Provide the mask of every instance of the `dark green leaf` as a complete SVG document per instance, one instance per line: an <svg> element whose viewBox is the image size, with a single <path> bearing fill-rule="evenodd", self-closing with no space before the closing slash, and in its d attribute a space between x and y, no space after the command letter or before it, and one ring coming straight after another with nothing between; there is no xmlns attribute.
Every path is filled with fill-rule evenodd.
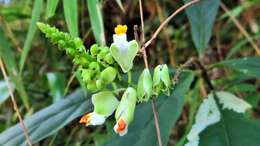
<svg viewBox="0 0 260 146"><path fill-rule="evenodd" d="M212 33L212 29L218 10L220 4L220 0L202 0L196 4L193 5L186 9L186 13L190 22L191 26L191 32L193 41L198 52L200 56L202 56L204 52L204 51L207 47ZM184 0L185 4L186 3L192 0Z"/></svg>
<svg viewBox="0 0 260 146"><path fill-rule="evenodd" d="M77 0L63 0L63 6L65 17L66 22L70 33L72 36L77 37L79 35L78 28L78 15Z"/></svg>
<svg viewBox="0 0 260 146"><path fill-rule="evenodd" d="M103 21L102 14L99 2L99 0L87 0L88 11L90 16L91 27L95 38L97 43L101 45L105 45L106 43L105 39L104 26Z"/></svg>
<svg viewBox="0 0 260 146"><path fill-rule="evenodd" d="M253 76L259 78L260 78L260 57L246 57L242 58L229 60L226 60L213 65L213 66L217 67L226 66L231 68L235 70L237 70L249 76Z"/></svg>
<svg viewBox="0 0 260 146"><path fill-rule="evenodd" d="M37 27L36 24L39 20L40 19L41 9L42 11L43 0L35 0L33 8L31 21L30 24L26 38L23 48L22 52L19 67L20 65L20 73L22 72L26 59L27 56L31 48L32 43L36 30Z"/></svg>
<svg viewBox="0 0 260 146"><path fill-rule="evenodd" d="M45 15L46 18L50 18L50 17L54 16L56 9L58 5L59 0L47 0L47 6L46 10Z"/></svg>
<svg viewBox="0 0 260 146"><path fill-rule="evenodd" d="M32 143L35 143L53 134L62 128L76 118L80 116L86 112L90 111L92 107L91 100L87 98L91 95L89 93L86 97L81 90L79 90L66 97L67 98L62 100L40 111L29 117L24 120L25 124L28 129ZM17 146L26 145L25 137L19 123L18 123L0 134L0 146Z"/></svg>
<svg viewBox="0 0 260 146"><path fill-rule="evenodd" d="M259 132L260 130L260 121L246 119L242 114L238 114L231 111L226 110L221 113L223 113L221 118L223 119L224 123L224 125L220 122L207 128L200 136L200 146L259 146L260 136Z"/></svg>
<svg viewBox="0 0 260 146"><path fill-rule="evenodd" d="M137 106L135 114L134 120L130 125L128 133L123 137L115 136L107 141L104 145L107 146L123 146L121 145L128 146L157 146L158 142L157 141L156 133L154 125L152 109L150 101L147 103L143 103ZM182 110L182 107L184 103L184 95L188 90L191 83L193 79L193 74L189 74L183 77L174 91L172 96L168 97L164 96L162 97L158 97L158 100L156 100L156 105L158 113L159 122L163 144L166 145L169 138L170 133L171 129L178 118Z"/></svg>

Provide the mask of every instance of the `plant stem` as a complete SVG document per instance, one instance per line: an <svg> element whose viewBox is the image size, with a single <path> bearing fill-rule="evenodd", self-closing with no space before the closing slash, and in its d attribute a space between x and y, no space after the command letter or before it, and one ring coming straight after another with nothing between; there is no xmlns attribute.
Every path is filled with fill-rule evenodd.
<svg viewBox="0 0 260 146"><path fill-rule="evenodd" d="M154 100L151 100L152 109L153 111L154 121L156 132L158 142L158 146L162 146L162 142L161 137L159 125L157 112L156 109ZM142 4L142 0L139 0L140 17L141 19L141 45L143 44L145 39L144 34L144 26L143 13ZM147 56L145 48L142 50L141 50L145 66L145 68L147 68L148 70L149 67L147 59Z"/></svg>
<svg viewBox="0 0 260 146"><path fill-rule="evenodd" d="M1 57L0 59L0 64L1 70L3 74L5 80L7 84L9 93L10 94L14 109L16 112L18 116L19 122L20 120L21 127L25 136L27 144L30 146L32 146L32 144L29 137L28 131L23 121L23 119L19 111L19 109L14 96L12 90L11 86L8 79L4 66L2 59Z"/></svg>

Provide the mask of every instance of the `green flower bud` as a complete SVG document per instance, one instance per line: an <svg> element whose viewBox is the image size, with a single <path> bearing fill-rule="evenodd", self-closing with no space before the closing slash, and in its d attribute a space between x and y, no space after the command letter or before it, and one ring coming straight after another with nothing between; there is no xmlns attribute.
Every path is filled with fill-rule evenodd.
<svg viewBox="0 0 260 146"><path fill-rule="evenodd" d="M131 123L134 117L134 113L137 99L137 94L135 89L130 87L128 87L124 93L119 104L115 113L115 118L117 122L115 126L114 127L114 131L120 135L121 136L125 135L127 132L129 124Z"/></svg>
<svg viewBox="0 0 260 146"><path fill-rule="evenodd" d="M95 74L96 73L92 70L88 69L82 69L81 76L84 82L86 82L86 83L91 81L93 77Z"/></svg>
<svg viewBox="0 0 260 146"><path fill-rule="evenodd" d="M151 75L149 71L149 69L144 69L140 77L139 78L137 88L138 102L148 101L150 98L152 94L152 79Z"/></svg>
<svg viewBox="0 0 260 146"><path fill-rule="evenodd" d="M95 82L93 81L89 82L87 84L87 89L93 92L96 92L98 89Z"/></svg>
<svg viewBox="0 0 260 146"><path fill-rule="evenodd" d="M95 57L100 51L100 50L97 44L95 44L90 47L90 52L93 57Z"/></svg>
<svg viewBox="0 0 260 146"><path fill-rule="evenodd" d="M105 85L105 83L102 79L98 79L97 81L96 79L96 85L99 90L103 89Z"/></svg>
<svg viewBox="0 0 260 146"><path fill-rule="evenodd" d="M108 55L107 53L104 59L108 64L113 64L114 62L113 56L109 53Z"/></svg>
<svg viewBox="0 0 260 146"><path fill-rule="evenodd" d="M153 86L155 91L154 91L157 96L161 91L165 93L165 94L169 96L170 95L171 81L167 65L165 64L161 65L159 65L154 69L153 82Z"/></svg>
<svg viewBox="0 0 260 146"><path fill-rule="evenodd" d="M94 106L94 111L85 115L81 118L80 123L87 125L85 126L94 125L102 125L105 121L108 116L112 115L115 110L118 106L119 102L112 92L108 91L103 91L92 95L92 102Z"/></svg>
<svg viewBox="0 0 260 146"><path fill-rule="evenodd" d="M98 72L99 70L100 72L100 65L96 62L91 62L89 65L89 69L91 69Z"/></svg>
<svg viewBox="0 0 260 146"><path fill-rule="evenodd" d="M115 68L111 67L108 67L102 71L100 75L100 78L106 82L106 83L110 83L114 81L117 75L117 70Z"/></svg>

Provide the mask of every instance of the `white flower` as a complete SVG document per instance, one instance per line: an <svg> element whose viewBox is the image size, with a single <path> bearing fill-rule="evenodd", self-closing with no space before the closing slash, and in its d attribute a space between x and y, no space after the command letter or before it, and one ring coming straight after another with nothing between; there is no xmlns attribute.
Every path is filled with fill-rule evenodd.
<svg viewBox="0 0 260 146"><path fill-rule="evenodd" d="M83 116L80 121L81 124L85 124L85 126L94 125L92 126L101 125L105 122L106 118L105 117L94 112L90 113L89 113Z"/></svg>
<svg viewBox="0 0 260 146"><path fill-rule="evenodd" d="M218 92L216 92L217 98L218 96L219 102L223 105L223 109L227 109L232 110L238 113L244 113L247 109L251 108L251 105L249 104L245 101L228 92L220 91Z"/></svg>
<svg viewBox="0 0 260 146"><path fill-rule="evenodd" d="M129 47L129 42L127 40L127 36L126 34L127 30L127 26L125 25L118 25L115 29L115 34L113 36L113 41L112 45L114 45L119 48L119 50L123 52L127 52Z"/></svg>

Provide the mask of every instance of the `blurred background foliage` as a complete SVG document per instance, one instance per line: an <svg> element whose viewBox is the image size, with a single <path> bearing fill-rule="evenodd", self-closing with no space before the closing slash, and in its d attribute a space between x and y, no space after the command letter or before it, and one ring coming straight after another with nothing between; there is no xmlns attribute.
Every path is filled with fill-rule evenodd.
<svg viewBox="0 0 260 146"><path fill-rule="evenodd" d="M130 142L134 140L136 145L157 145L153 124L151 107L148 103L139 105L137 109L135 120L130 129L129 136L120 140L111 130L114 122L111 118L104 126L85 128L78 124L78 117L92 108L89 99L90 94L83 90L78 89L82 85L69 57L65 53L60 51L40 34L36 26L36 22L41 21L57 27L61 30L68 32L73 36L79 36L83 41L87 49L94 43L111 45L113 30L117 24L128 24L128 39L134 39L134 25L140 26L140 18L138 0L22 0L0 0L0 56L5 64L12 87L22 115L26 118L25 122L28 128L33 143L44 146L61 145L65 146L96 145L134 145ZM211 79L217 90L225 90L233 93L249 102L254 108L245 116L251 118L260 118L260 108L259 104L260 96L259 92L260 88L260 60L257 48L260 44L260 24L260 4L258 0L235 0L225 1L203 0L199 5L190 8L176 16L162 31L156 40L148 49L148 57L151 67L164 63L169 64L173 70L192 57L197 57L205 64ZM208 93L207 88L198 71L187 71L181 78L172 98L162 97L157 101L157 105L164 145L184 145L185 137L193 122L195 114L200 102ZM19 125L14 126L18 121L17 115L13 110L6 83L1 75L0 84L0 139L0 145L12 146L25 144L24 138ZM188 1L156 0L143 0L143 6L146 40L150 37L163 20L167 18L172 12ZM138 56L135 60L137 73L143 67L142 58ZM249 35L245 35L237 26L231 18L236 19ZM223 5L229 8L229 13L223 10ZM203 141L202 145L208 145L207 141ZM254 123L258 131L260 126ZM147 142L149 135L152 140ZM254 139L259 142L259 136ZM231 118L226 121L234 122ZM252 135L255 129L251 129Z"/></svg>

